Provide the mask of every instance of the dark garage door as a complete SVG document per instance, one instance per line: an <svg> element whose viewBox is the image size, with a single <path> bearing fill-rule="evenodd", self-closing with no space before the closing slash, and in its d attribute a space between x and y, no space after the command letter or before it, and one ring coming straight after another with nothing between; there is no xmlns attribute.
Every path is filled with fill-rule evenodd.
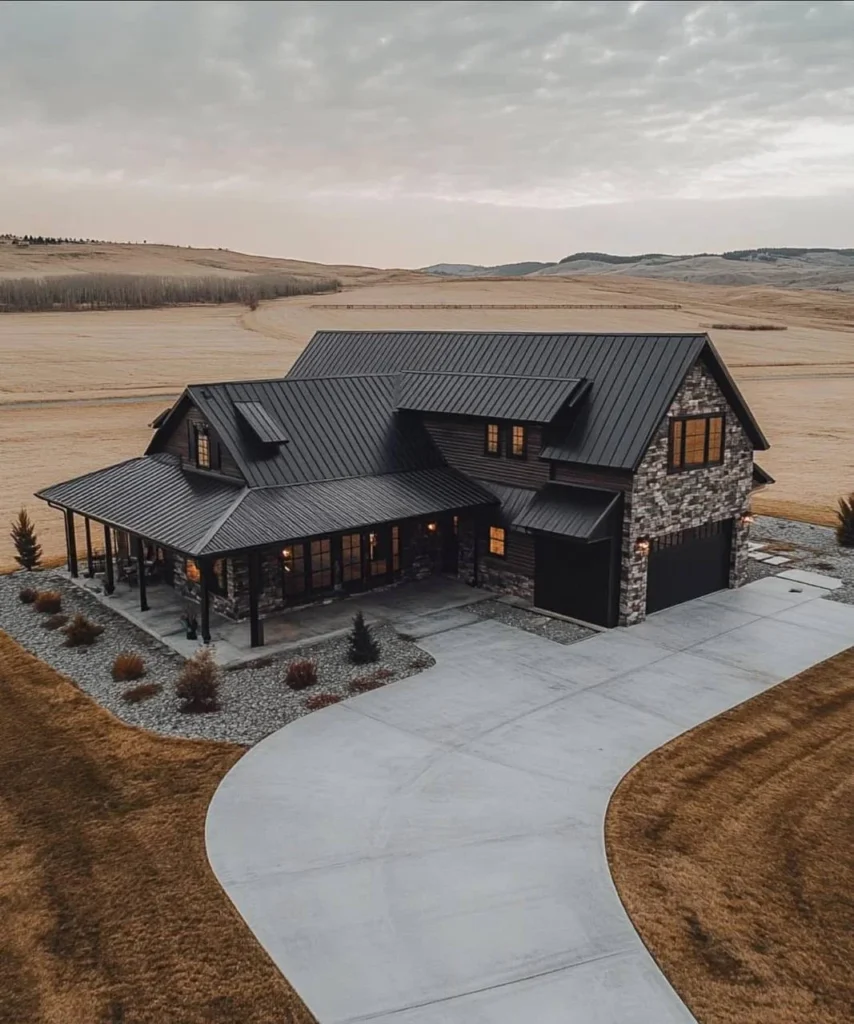
<svg viewBox="0 0 854 1024"><path fill-rule="evenodd" d="M612 556L614 543L610 538L590 543L576 542L547 535L541 535L536 538L535 594L534 601L536 606L598 625L611 626L616 625L617 609L617 581L615 577L616 564Z"/></svg>
<svg viewBox="0 0 854 1024"><path fill-rule="evenodd" d="M724 588L728 585L732 527L732 520L724 520L655 538L651 543L649 556L646 611L650 613Z"/></svg>

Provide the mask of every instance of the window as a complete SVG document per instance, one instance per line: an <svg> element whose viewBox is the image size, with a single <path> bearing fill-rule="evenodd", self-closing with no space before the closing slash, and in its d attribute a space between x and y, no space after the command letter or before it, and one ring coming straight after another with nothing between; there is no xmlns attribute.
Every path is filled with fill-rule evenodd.
<svg viewBox="0 0 854 1024"><path fill-rule="evenodd" d="M394 525L391 530L392 544L392 566L393 572L398 572L400 568L400 529L398 525Z"/></svg>
<svg viewBox="0 0 854 1024"><path fill-rule="evenodd" d="M496 457L500 456L500 425L497 423L488 423L486 427L485 454Z"/></svg>
<svg viewBox="0 0 854 1024"><path fill-rule="evenodd" d="M329 538L323 538L311 542L310 550L311 558L311 584L313 589L317 590L331 587L333 583L332 572L331 542Z"/></svg>
<svg viewBox="0 0 854 1024"><path fill-rule="evenodd" d="M490 526L489 531L489 554L499 557L506 557L506 532L504 528L496 526Z"/></svg>
<svg viewBox="0 0 854 1024"><path fill-rule="evenodd" d="M513 425L511 429L511 438L510 453L512 457L522 459L526 458L527 450L526 428L522 425Z"/></svg>
<svg viewBox="0 0 854 1024"><path fill-rule="evenodd" d="M195 451L196 463L199 468L211 469L211 452L210 439L207 426L201 425L196 425L194 429L195 435Z"/></svg>
<svg viewBox="0 0 854 1024"><path fill-rule="evenodd" d="M722 415L673 418L671 422L669 467L672 472L722 464L724 449L724 419Z"/></svg>
<svg viewBox="0 0 854 1024"><path fill-rule="evenodd" d="M282 549L281 556L283 579L283 590L285 598L301 594L305 591L306 586L305 569L305 544L296 544Z"/></svg>
<svg viewBox="0 0 854 1024"><path fill-rule="evenodd" d="M342 582L349 582L361 580L362 576L361 551L361 534L353 533L342 536Z"/></svg>
<svg viewBox="0 0 854 1024"><path fill-rule="evenodd" d="M185 561L185 574L186 578L189 582L196 583L200 582L201 578L201 573L197 563L194 559L188 558Z"/></svg>
<svg viewBox="0 0 854 1024"><path fill-rule="evenodd" d="M387 550L387 543L385 533L373 532L368 534L368 562L369 574L372 576L382 576L388 571Z"/></svg>
<svg viewBox="0 0 854 1024"><path fill-rule="evenodd" d="M210 567L207 579L208 588L212 593L220 595L227 595L227 559L216 559Z"/></svg>

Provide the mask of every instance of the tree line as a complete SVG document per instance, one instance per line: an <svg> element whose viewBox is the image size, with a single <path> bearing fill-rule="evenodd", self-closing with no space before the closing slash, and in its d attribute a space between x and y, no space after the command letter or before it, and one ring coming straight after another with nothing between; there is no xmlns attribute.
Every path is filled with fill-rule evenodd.
<svg viewBox="0 0 854 1024"><path fill-rule="evenodd" d="M341 283L334 279L310 279L278 275L249 275L242 277L199 276L183 278L102 273L98 274L77 274L40 278L0 279L0 312L74 311L79 310L138 309L183 305L241 303L255 309L260 301L290 296L338 291Z"/></svg>

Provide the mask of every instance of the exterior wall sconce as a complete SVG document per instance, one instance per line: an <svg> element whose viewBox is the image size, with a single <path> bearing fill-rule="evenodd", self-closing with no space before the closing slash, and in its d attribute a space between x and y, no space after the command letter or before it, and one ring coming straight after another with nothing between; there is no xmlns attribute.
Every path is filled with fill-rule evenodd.
<svg viewBox="0 0 854 1024"><path fill-rule="evenodd" d="M292 548L284 548L281 553L283 558L288 559L291 557L292 552Z"/></svg>
<svg viewBox="0 0 854 1024"><path fill-rule="evenodd" d="M435 522L429 522L427 525L427 531L431 533L435 533L438 528L438 524Z"/></svg>
<svg viewBox="0 0 854 1024"><path fill-rule="evenodd" d="M648 556L650 549L650 542L647 538L637 539L635 546L636 552L642 556Z"/></svg>
<svg viewBox="0 0 854 1024"><path fill-rule="evenodd" d="M740 518L742 526L747 526L751 525L754 521L754 516L749 513L744 513Z"/></svg>

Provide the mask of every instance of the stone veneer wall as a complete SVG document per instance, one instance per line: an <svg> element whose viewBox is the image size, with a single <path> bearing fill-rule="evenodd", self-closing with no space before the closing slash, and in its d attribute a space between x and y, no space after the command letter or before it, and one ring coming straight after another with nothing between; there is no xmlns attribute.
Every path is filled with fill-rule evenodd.
<svg viewBox="0 0 854 1024"><path fill-rule="evenodd" d="M226 594L210 594L211 610L233 619L243 619L249 617L249 571L248 560L244 555L226 559ZM259 611L261 615L282 609L284 605L280 567L277 550L261 552L261 595L259 599ZM196 604L200 603L200 585L186 578L184 558L176 554L173 579L174 589Z"/></svg>
<svg viewBox="0 0 854 1024"><path fill-rule="evenodd" d="M738 519L748 508L752 484L753 446L713 377L703 364L698 363L690 372L653 439L626 495L622 547L619 622L628 626L645 618L648 558L636 550L636 542L642 538L649 539L716 520L735 518L729 586L737 587L745 580L748 528ZM669 420L671 416L707 413L725 413L725 451L723 465L668 474Z"/></svg>
<svg viewBox="0 0 854 1024"><path fill-rule="evenodd" d="M516 596L533 601L534 591L533 575L518 570L517 560L510 557L506 563L499 559L485 555L487 541L483 527L479 543L478 573L478 586L497 593ZM458 537L459 549L458 577L461 581L474 584L474 545L475 527L473 522L461 520ZM530 546L532 559L533 538L524 534L507 531L508 554L518 554L520 545Z"/></svg>

